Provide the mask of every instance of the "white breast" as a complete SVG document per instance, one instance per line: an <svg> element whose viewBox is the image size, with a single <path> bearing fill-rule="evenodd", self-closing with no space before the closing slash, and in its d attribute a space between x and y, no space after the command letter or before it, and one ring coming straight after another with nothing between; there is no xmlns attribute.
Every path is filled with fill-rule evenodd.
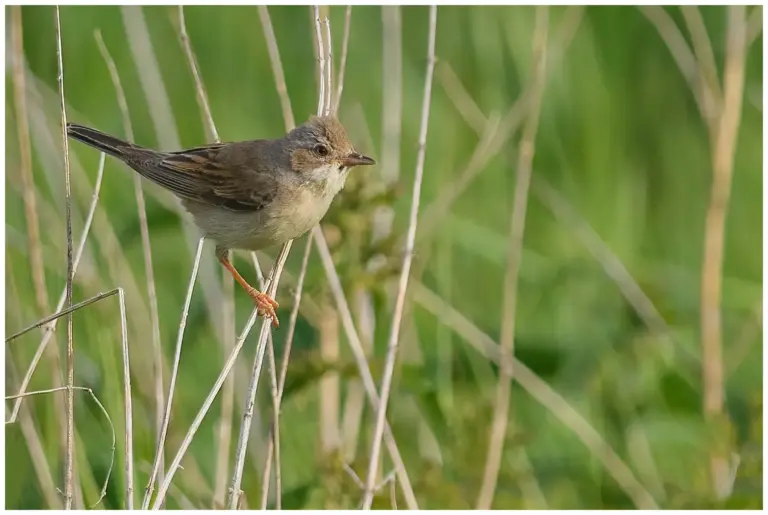
<svg viewBox="0 0 768 515"><path fill-rule="evenodd" d="M234 248L257 250L268 246L281 244L287 241L301 236L317 225L327 212L336 194L343 188L347 173L347 169L339 170L336 166L325 170L319 169L311 172L315 177L306 177L306 183L286 192L279 201L273 201L272 205L258 214L244 214L240 222L240 227L249 229L240 233L240 237L230 245Z"/></svg>

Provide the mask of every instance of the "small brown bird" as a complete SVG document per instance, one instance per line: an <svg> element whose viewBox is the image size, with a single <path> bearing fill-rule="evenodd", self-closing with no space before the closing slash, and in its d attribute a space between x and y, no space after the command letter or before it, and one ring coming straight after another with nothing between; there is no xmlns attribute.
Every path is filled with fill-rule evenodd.
<svg viewBox="0 0 768 515"><path fill-rule="evenodd" d="M70 137L120 159L142 176L169 190L180 198L204 236L216 241L216 257L254 300L261 315L271 318L275 327L279 324L274 309L279 306L270 296L251 287L237 271L229 260L229 249L258 250L299 237L317 224L326 213L334 197L343 187L349 171L354 166L375 164L374 160L355 151L342 124L332 115L312 118L280 139L260 140L215 144L174 152L161 152L138 146L90 128L74 124L66 125Z"/></svg>

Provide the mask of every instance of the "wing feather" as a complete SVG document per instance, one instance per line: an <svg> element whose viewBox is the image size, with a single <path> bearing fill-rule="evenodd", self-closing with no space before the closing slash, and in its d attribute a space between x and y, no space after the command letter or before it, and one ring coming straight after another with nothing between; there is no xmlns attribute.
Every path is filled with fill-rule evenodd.
<svg viewBox="0 0 768 515"><path fill-rule="evenodd" d="M275 196L277 185L274 175L268 171L258 171L247 164L248 160L233 160L223 156L221 150L226 148L226 144L216 144L172 153L148 152L133 156L126 162L143 176L183 198L219 206L236 211L257 211L263 209Z"/></svg>

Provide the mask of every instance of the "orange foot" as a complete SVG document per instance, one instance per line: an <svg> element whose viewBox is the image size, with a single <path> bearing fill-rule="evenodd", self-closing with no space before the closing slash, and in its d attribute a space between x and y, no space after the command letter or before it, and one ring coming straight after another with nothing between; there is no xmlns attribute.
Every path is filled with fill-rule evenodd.
<svg viewBox="0 0 768 515"><path fill-rule="evenodd" d="M249 296L253 299L257 307L257 312L260 316L264 316L272 319L272 323L276 328L279 327L279 322L275 312L275 309L279 307L278 303L268 295L259 291L252 287L248 292Z"/></svg>

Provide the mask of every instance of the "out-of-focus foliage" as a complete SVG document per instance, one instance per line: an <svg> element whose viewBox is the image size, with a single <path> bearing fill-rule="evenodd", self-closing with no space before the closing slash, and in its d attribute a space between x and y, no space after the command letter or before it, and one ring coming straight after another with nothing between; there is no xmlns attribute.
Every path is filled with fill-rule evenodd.
<svg viewBox="0 0 768 515"><path fill-rule="evenodd" d="M534 181L545 179L619 258L665 319L669 334L652 333L572 227L554 216L533 190L529 202L517 309L516 355L580 413L617 453L662 508L762 507L762 350L759 312L762 289L761 193L762 189L762 35L748 49L744 98L725 239L722 300L726 414L716 425L706 425L701 412L700 289L705 217L712 175L711 144L689 86L653 25L634 7L589 7L565 44L562 35L577 8L550 8L548 73L534 160ZM388 417L422 508L469 508L475 505L487 452L497 368L418 303L409 301ZM176 8L144 7L149 39L135 60L120 7L61 8L68 119L124 135L114 89L92 34L99 28L123 81L137 143L157 147L175 136L157 132L142 84L158 67L181 146L206 143L191 73L178 39ZM402 127L399 183L385 188L378 168L357 171L327 217L325 230L350 301L369 291L376 320L371 368L379 384L415 164L426 51L427 8L403 7L402 14ZM532 7L440 7L437 34L438 68L433 93L422 201L424 209L454 185L478 144L479 135L457 110L443 78L449 66L488 121L507 114L531 76ZM356 507L361 492L342 464L346 462L364 479L374 416L366 406L354 450L324 450L320 438L321 410L336 409L341 420L361 385L342 330L337 359L324 359L318 349L323 303L332 303L320 263L313 253L287 382L281 422L283 501L284 508ZM515 133L418 245L413 281L423 283L495 340L499 337L508 230L519 136ZM118 286L126 288L133 378L137 494L143 493L155 448L151 333L139 226L131 176L123 166L108 158L97 219L75 283L75 301ZM633 508L631 500L579 438L550 411L516 385L494 508ZM187 26L222 140L281 136L284 125L256 7L192 7L185 9ZM49 297L54 303L64 286L65 256L63 185L57 103L54 13L51 7L24 7L23 24L33 161ZM382 161L384 93L392 72L383 68L382 10L377 7L354 7L341 117L358 148ZM10 62L6 61L6 331L10 334L43 316L36 308L26 232ZM145 183L167 380L193 252L166 194ZM170 461L223 363L220 311L211 312L200 287L193 296L166 453ZM111 414L122 441L123 408L117 303L110 299L75 314L76 384L93 388ZM297 122L314 113L317 97L310 11L305 7L270 8ZM212 507L221 403L217 401L202 425L169 494L168 507ZM109 428L89 399L76 398L78 477L86 504L95 502L109 462ZM47 508L20 424L6 426L6 507ZM64 397L42 396L25 401L56 485L62 486L61 431L56 414ZM248 507L257 507L271 414L268 375L264 374L243 484ZM74 228L78 239L97 170L98 153L73 142ZM711 449L720 448L740 459L731 498L715 501L708 476ZM15 392L39 341L39 330L6 346L6 392ZM235 443L256 340L251 336L236 368L232 447ZM725 57L726 8L701 9L721 76ZM382 204L395 207L393 237L369 244L372 215ZM120 443L104 507L124 507L123 451ZM49 388L57 372L50 359L43 359L29 389ZM337 68L343 31L344 7L330 8ZM319 400L321 378L340 377L340 398ZM279 293L281 320L287 321L293 283L288 276ZM248 298L236 290L238 332L251 308ZM207 245L203 262L214 287L221 276ZM303 239L287 263L290 277L297 275ZM392 506L389 485L378 492L374 506ZM285 328L275 332L276 356L282 356ZM680 10L668 10L688 39ZM246 278L255 279L243 256L237 258ZM385 456L382 477L392 468Z"/></svg>

